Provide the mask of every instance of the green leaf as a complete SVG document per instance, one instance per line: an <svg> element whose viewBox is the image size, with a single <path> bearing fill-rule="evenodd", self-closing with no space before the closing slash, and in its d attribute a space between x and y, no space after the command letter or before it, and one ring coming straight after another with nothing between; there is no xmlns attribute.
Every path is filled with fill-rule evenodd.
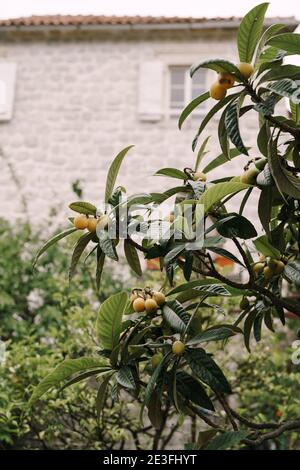
<svg viewBox="0 0 300 470"><path fill-rule="evenodd" d="M228 160L227 156L223 154L221 154L218 156L208 164L206 166L203 170L203 171L205 174L211 171L227 162ZM235 148L234 149L230 149L229 152L230 160L242 154L241 153L241 152Z"/></svg>
<svg viewBox="0 0 300 470"><path fill-rule="evenodd" d="M97 208L92 204L88 202L81 201L77 201L70 204L69 203L69 208L74 211L80 213L80 214L91 215L95 216L97 211Z"/></svg>
<svg viewBox="0 0 300 470"><path fill-rule="evenodd" d="M162 308L162 311L163 317L166 321L171 327L173 329L177 332L179 333L183 333L185 332L187 323L183 321L182 316L178 315L178 309L177 312L172 309L168 304L169 303L165 303ZM171 305L175 306L174 305L173 302Z"/></svg>
<svg viewBox="0 0 300 470"><path fill-rule="evenodd" d="M208 250L213 252L226 258L243 267L245 267L243 263L233 254L227 250L221 247L217 247L216 246L212 247L207 247Z"/></svg>
<svg viewBox="0 0 300 470"><path fill-rule="evenodd" d="M292 116L296 124L299 124L300 120L300 108L299 104L295 104L291 99L290 101L290 105Z"/></svg>
<svg viewBox="0 0 300 470"><path fill-rule="evenodd" d="M171 353L167 353L162 359L154 371L148 382L145 392L144 399L144 405L149 406L151 398L157 384L157 382L161 374L164 370L168 363L170 359Z"/></svg>
<svg viewBox="0 0 300 470"><path fill-rule="evenodd" d="M76 228L72 227L58 234L57 234L50 239L40 248L35 257L33 263L33 267L35 266L40 256L49 248L60 240L73 233L78 230Z"/></svg>
<svg viewBox="0 0 300 470"><path fill-rule="evenodd" d="M270 232L270 226L269 228L271 218L272 210L272 188L270 187L264 187L261 192L259 199L258 206L258 213L260 221L267 235L269 236Z"/></svg>
<svg viewBox="0 0 300 470"><path fill-rule="evenodd" d="M283 33L285 34L280 34L270 39L268 42L269 45L284 50L289 53L294 54L299 54L300 46L300 34L292 33Z"/></svg>
<svg viewBox="0 0 300 470"><path fill-rule="evenodd" d="M76 269L76 267L82 254L89 243L93 237L93 233L86 233L81 237L79 238L76 244L72 255L71 262L69 270L69 279L70 281L73 277L75 273Z"/></svg>
<svg viewBox="0 0 300 470"><path fill-rule="evenodd" d="M250 63L251 62L261 34L263 28L263 24L266 11L268 7L268 3L263 3L258 5L252 9L244 16L239 28L237 42L240 61L243 62Z"/></svg>
<svg viewBox="0 0 300 470"><path fill-rule="evenodd" d="M288 262L284 269L284 274L290 281L294 283L298 286L300 286L300 262L299 260L295 260L295 261Z"/></svg>
<svg viewBox="0 0 300 470"><path fill-rule="evenodd" d="M136 389L136 386L133 374L129 366L124 366L119 369L119 370L116 375L116 379L117 381L122 387L134 390Z"/></svg>
<svg viewBox="0 0 300 470"><path fill-rule="evenodd" d="M296 199L300 199L300 179L287 169L277 151L277 140L274 141L270 139L268 147L269 163L270 169L275 182L280 194L286 194Z"/></svg>
<svg viewBox="0 0 300 470"><path fill-rule="evenodd" d="M257 66L259 61L260 55L269 39L270 39L278 33L278 31L282 30L286 26L283 24L273 24L265 30L260 39L256 50L256 56L255 65Z"/></svg>
<svg viewBox="0 0 300 470"><path fill-rule="evenodd" d="M215 59L213 60L209 60L199 63L201 64L196 64L191 67L190 72L191 77L193 76L195 72L201 68L205 68L213 70L217 72L227 72L235 75L237 81L244 81L244 78L240 72L236 65L229 61L221 59Z"/></svg>
<svg viewBox="0 0 300 470"><path fill-rule="evenodd" d="M99 240L99 242L102 252L110 258L115 261L118 261L118 256L117 254L115 245L114 240L110 239L109 232L105 230L99 230L97 233Z"/></svg>
<svg viewBox="0 0 300 470"><path fill-rule="evenodd" d="M232 447L240 443L247 436L248 432L249 431L241 430L239 431L231 431L223 433L219 435L215 438L206 446L205 450L224 450Z"/></svg>
<svg viewBox="0 0 300 470"><path fill-rule="evenodd" d="M155 175L162 176L167 176L173 178L184 180L185 180L188 178L186 174L182 171L175 168L162 168L155 173Z"/></svg>
<svg viewBox="0 0 300 470"><path fill-rule="evenodd" d="M250 340L251 332L255 319L257 315L257 311L255 309L251 311L250 311L245 320L244 325L244 339L245 345L249 353L251 352L250 347Z"/></svg>
<svg viewBox="0 0 300 470"><path fill-rule="evenodd" d="M218 129L218 137L220 145L220 147L226 160L230 161L230 146L228 137L225 125L225 118L227 110L227 108L226 107L224 111L223 111L219 120Z"/></svg>
<svg viewBox="0 0 300 470"><path fill-rule="evenodd" d="M126 239L124 239L124 249L127 262L130 267L138 276L142 276L142 271L138 253L135 247L131 245L129 241Z"/></svg>
<svg viewBox="0 0 300 470"><path fill-rule="evenodd" d="M213 389L211 390L227 393L231 393L231 389L229 384L223 373L214 361L204 350L200 348L201 349L192 349L185 352L185 358L188 364L195 375L202 381L208 385Z"/></svg>
<svg viewBox="0 0 300 470"><path fill-rule="evenodd" d="M259 149L262 154L266 157L268 156L268 148L269 134L268 129L266 122L264 122L259 131L257 138L257 144Z"/></svg>
<svg viewBox="0 0 300 470"><path fill-rule="evenodd" d="M98 292L100 288L102 274L105 260L105 255L101 249L99 245L97 248L97 258L96 277L96 286Z"/></svg>
<svg viewBox="0 0 300 470"><path fill-rule="evenodd" d="M171 251L168 252L164 259L165 266L166 265L168 264L177 258L180 254L182 254L185 249L185 244L178 244L178 245L174 247Z"/></svg>
<svg viewBox="0 0 300 470"><path fill-rule="evenodd" d="M207 136L202 143L198 152L195 167L195 171L197 171L201 162L203 157L209 152L206 151L206 147L209 140L211 136Z"/></svg>
<svg viewBox="0 0 300 470"><path fill-rule="evenodd" d="M275 82L265 87L280 96L289 98L293 103L294 101L297 105L299 101L299 91L300 91L295 81L292 80L288 78L286 78Z"/></svg>
<svg viewBox="0 0 300 470"><path fill-rule="evenodd" d="M208 410L214 411L214 407L212 402L208 396L203 385L189 374L183 371L181 371L176 374L177 384L177 390L185 399L189 400L196 405Z"/></svg>
<svg viewBox="0 0 300 470"><path fill-rule="evenodd" d="M189 290L193 289L198 286L204 286L214 284L219 284L223 286L225 286L225 284L220 281L211 278L211 279L207 278L209 279L200 279L191 281L187 283L186 282L178 286L171 290L167 293L167 296L169 296L181 293L187 290ZM241 291L237 289L231 288L230 286L226 286L226 288L231 295L241 295Z"/></svg>
<svg viewBox="0 0 300 470"><path fill-rule="evenodd" d="M223 237L227 238L231 238L235 237L243 239L249 239L257 236L257 232L255 228L251 222L245 217L235 213L229 213L231 214L226 214L226 216L218 221L216 225L217 230Z"/></svg>
<svg viewBox="0 0 300 470"><path fill-rule="evenodd" d="M180 130L184 122L187 118L193 111L195 109L203 102L209 98L210 96L209 92L206 92L201 95L197 97L188 104L184 109L179 117L178 126Z"/></svg>
<svg viewBox="0 0 300 470"><path fill-rule="evenodd" d="M206 214L212 206L218 202L219 202L226 196L230 194L234 194L252 186L239 182L233 181L229 181L231 182L218 183L208 188L200 198L198 202L204 204L204 210Z"/></svg>
<svg viewBox="0 0 300 470"><path fill-rule="evenodd" d="M202 292L205 294L209 294L211 296L229 296L231 295L227 288L220 284L206 284L208 285L197 286L193 288L196 290Z"/></svg>
<svg viewBox="0 0 300 470"><path fill-rule="evenodd" d="M279 259L281 255L280 251L278 249L271 245L266 235L264 235L259 237L255 240L253 240L253 242L258 252L265 256L269 256L276 259Z"/></svg>
<svg viewBox="0 0 300 470"><path fill-rule="evenodd" d="M43 379L35 389L29 401L29 405L33 404L38 400L48 391L53 388L60 386L62 382L66 380L71 378L74 374L81 373L90 370L95 369L95 371L104 366L103 360L87 357L80 357L82 358L71 359L67 359L60 364L49 374Z"/></svg>
<svg viewBox="0 0 300 470"><path fill-rule="evenodd" d="M119 341L119 337L122 329L122 319L123 313L127 305L128 297L126 292L120 292L110 297L104 301L100 307L97 317L96 325L97 335L102 347L107 350L112 351L117 345Z"/></svg>
<svg viewBox="0 0 300 470"><path fill-rule="evenodd" d="M240 152L248 156L248 151L244 145L240 134L239 125L239 119L240 107L241 103L240 99L236 99L236 100L229 104L227 108L226 107L225 124L226 130L231 141ZM241 98L243 98L241 94Z"/></svg>
<svg viewBox="0 0 300 470"><path fill-rule="evenodd" d="M188 341L187 345L191 345L200 344L206 342L223 340L235 335L236 335L236 331L229 327L231 326L225 327L226 326L222 326L220 327L212 328L205 331L195 336L191 339Z"/></svg>
<svg viewBox="0 0 300 470"><path fill-rule="evenodd" d="M109 168L107 176L105 194L105 203L109 203L108 202L113 192L115 183L118 175L119 170L123 160L127 153L133 146L134 145L130 145L122 150L115 158Z"/></svg>
<svg viewBox="0 0 300 470"><path fill-rule="evenodd" d="M197 145L199 137L205 128L208 123L216 113L220 110L227 104L235 99L235 97L239 96L239 92L235 94L229 95L227 96L223 99L219 101L211 108L202 121L197 133L193 140L192 147L193 151L194 151Z"/></svg>
<svg viewBox="0 0 300 470"><path fill-rule="evenodd" d="M110 372L112 373L107 374L101 383L98 390L96 400L96 404L97 416L98 420L99 420L101 412L104 407L105 403L106 393L109 382L114 372Z"/></svg>
<svg viewBox="0 0 300 470"><path fill-rule="evenodd" d="M273 81L288 78L292 80L299 80L300 78L300 67L295 65L283 65L279 67L273 68L263 75L258 84L268 81Z"/></svg>

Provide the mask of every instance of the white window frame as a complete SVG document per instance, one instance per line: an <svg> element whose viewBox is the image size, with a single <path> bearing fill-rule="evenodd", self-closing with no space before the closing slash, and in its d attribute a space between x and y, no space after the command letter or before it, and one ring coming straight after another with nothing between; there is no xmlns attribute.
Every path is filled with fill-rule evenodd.
<svg viewBox="0 0 300 470"><path fill-rule="evenodd" d="M168 109L167 113L169 118L178 118L182 111L184 107L192 101L192 79L190 76L190 70L191 64L168 64L168 85L167 89L168 103ZM184 101L183 108L171 108L171 72L172 68L177 68L175 67L181 68L185 68L184 81ZM196 108L193 114L194 117L204 116L206 111L205 102L198 108ZM208 82L208 76L207 72L204 68L205 78L205 82L204 91L207 90Z"/></svg>

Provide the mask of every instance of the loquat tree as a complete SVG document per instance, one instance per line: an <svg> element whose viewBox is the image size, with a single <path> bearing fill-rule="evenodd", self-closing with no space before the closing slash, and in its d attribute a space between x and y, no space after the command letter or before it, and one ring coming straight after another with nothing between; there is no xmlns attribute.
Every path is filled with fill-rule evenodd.
<svg viewBox="0 0 300 470"><path fill-rule="evenodd" d="M70 219L71 226L48 241L38 252L35 262L53 244L76 231L84 231L78 239L72 255L69 274L71 280L83 252L90 246L89 256L95 256L97 261L96 280L97 288L101 289L101 276L106 258L119 262L118 249L122 244L128 265L139 276L143 275L139 256L144 256L147 260L159 258L163 287L158 291L146 286L133 288L132 293L118 292L101 304L96 321L96 331L99 344L94 356L67 359L56 367L34 390L30 400L31 406L51 388L61 389L94 376L99 385L95 402L99 419L107 400L120 401L120 391L143 400L140 415L142 424L146 411L156 434L154 448L160 448L164 427L171 413L189 416L205 422L210 427L191 444L192 448L221 449L234 445L257 446L290 430L300 430L300 421L254 422L239 414L230 404L230 394L234 393L223 372L209 351L212 341L222 348L229 345L232 337L239 337L249 351L252 334L259 342L263 325L274 335L274 319L284 325L287 311L300 318L300 303L288 297L283 285L300 286L300 224L300 153L300 87L300 67L282 63L285 56L298 54L300 50L300 34L285 32L283 24L275 24L266 29L263 25L268 3L263 3L252 9L241 22L237 37L238 65L223 59L211 59L191 67L191 77L202 67L216 71L216 81L207 92L196 98L184 109L179 119L179 129L195 109L210 98L217 100L202 121L191 146L196 150L205 127L216 113L221 112L218 122L218 137L221 153L203 167L208 138L199 146L194 169L163 168L156 173L178 180L178 184L164 191L135 195L125 198L125 188L115 186L120 166L131 146L121 151L111 165L108 173L104 200L107 205L102 213L90 202L72 202L69 207L79 215ZM241 297L239 317L233 322L215 322L205 329L201 321L202 308L219 309L208 299L218 297ZM175 197L175 212L168 217L169 236L156 239L149 237L153 210ZM250 150L255 156L250 156L241 136L239 122L250 114L257 114L257 148ZM223 275L214 262L214 254L219 254L235 263L241 271L241 280ZM245 163L243 175L233 175L226 173L226 162L244 154ZM288 97L291 111L289 117L277 114L277 104ZM257 220L256 226L242 213L249 204L256 204ZM209 172L224 165L224 178L209 180ZM236 204L236 212L228 211L228 201ZM190 210L190 220L181 209L187 206ZM200 223L197 216L199 206L203 210ZM200 238L197 229L199 223L202 231ZM252 196L255 191L259 193L258 199Z"/></svg>

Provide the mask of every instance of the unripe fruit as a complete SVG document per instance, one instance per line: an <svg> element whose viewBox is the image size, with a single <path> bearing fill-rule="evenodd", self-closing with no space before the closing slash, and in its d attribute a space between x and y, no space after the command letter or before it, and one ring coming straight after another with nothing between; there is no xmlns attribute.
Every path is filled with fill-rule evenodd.
<svg viewBox="0 0 300 470"><path fill-rule="evenodd" d="M256 167L252 167L247 170L241 175L240 180L242 183L254 185L257 177L260 172Z"/></svg>
<svg viewBox="0 0 300 470"><path fill-rule="evenodd" d="M135 312L143 312L145 309L145 300L142 298L138 298L133 301L133 308Z"/></svg>
<svg viewBox="0 0 300 470"><path fill-rule="evenodd" d="M172 345L172 351L175 355L180 356L184 353L185 349L185 345L180 341L175 341Z"/></svg>
<svg viewBox="0 0 300 470"><path fill-rule="evenodd" d="M89 231L93 233L94 232L96 232L96 229L98 221L96 218L89 218L88 221L88 225L87 227Z"/></svg>
<svg viewBox="0 0 300 470"><path fill-rule="evenodd" d="M206 175L203 172L199 171L200 172L195 172L193 176L194 180L197 181L201 181L205 182L207 179Z"/></svg>
<svg viewBox="0 0 300 470"><path fill-rule="evenodd" d="M282 273L285 267L285 265L282 260L277 260L276 263L275 270L274 268L274 273L277 274L277 275Z"/></svg>
<svg viewBox="0 0 300 470"><path fill-rule="evenodd" d="M254 273L259 274L263 272L264 270L265 264L261 262L260 262L253 264L253 272L256 272Z"/></svg>
<svg viewBox="0 0 300 470"><path fill-rule="evenodd" d="M107 229L111 221L111 220L108 215L105 214L101 216L98 222L98 227L103 230Z"/></svg>
<svg viewBox="0 0 300 470"><path fill-rule="evenodd" d="M267 264L270 269L274 274L277 266L277 260L275 259L270 259Z"/></svg>
<svg viewBox="0 0 300 470"><path fill-rule="evenodd" d="M82 230L87 228L88 226L88 221L89 219L84 215L79 215L74 218L74 224L75 228Z"/></svg>
<svg viewBox="0 0 300 470"><path fill-rule="evenodd" d="M223 87L217 82L216 82L212 84L210 88L210 95L213 99L218 100L225 98L226 94L226 89Z"/></svg>
<svg viewBox="0 0 300 470"><path fill-rule="evenodd" d="M153 297L153 298L159 306L163 305L165 302L165 295L161 292L154 292Z"/></svg>
<svg viewBox="0 0 300 470"><path fill-rule="evenodd" d="M234 85L235 81L235 77L231 74L227 72L220 72L218 76L218 83L226 90L230 88Z"/></svg>
<svg viewBox="0 0 300 470"><path fill-rule="evenodd" d="M274 273L274 271L268 266L266 266L263 271L264 276L267 281L268 281L273 277Z"/></svg>
<svg viewBox="0 0 300 470"><path fill-rule="evenodd" d="M263 159L260 159L256 161L255 160L255 164L254 162L256 168L261 171L263 170L267 162L267 159L265 158L261 158Z"/></svg>
<svg viewBox="0 0 300 470"><path fill-rule="evenodd" d="M249 306L249 301L247 297L243 297L240 303L240 308L243 310L247 309Z"/></svg>
<svg viewBox="0 0 300 470"><path fill-rule="evenodd" d="M157 368L157 367L160 363L163 357L164 356L160 353L157 353L153 355L151 359L151 364L153 369Z"/></svg>
<svg viewBox="0 0 300 470"><path fill-rule="evenodd" d="M147 299L145 302L145 308L148 313L155 312L157 310L158 306L155 300L153 299Z"/></svg>
<svg viewBox="0 0 300 470"><path fill-rule="evenodd" d="M237 67L245 79L249 79L252 74L253 74L254 70L252 64L244 62L242 62L238 64Z"/></svg>

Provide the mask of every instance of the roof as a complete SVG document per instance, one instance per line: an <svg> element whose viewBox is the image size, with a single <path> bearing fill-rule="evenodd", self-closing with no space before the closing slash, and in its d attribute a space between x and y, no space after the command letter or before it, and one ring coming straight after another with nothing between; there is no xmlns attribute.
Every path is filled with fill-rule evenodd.
<svg viewBox="0 0 300 470"><path fill-rule="evenodd" d="M173 29L174 28L189 28L196 29L220 27L237 27L242 19L237 17L221 18L219 17L215 18L171 17L135 16L105 16L83 15L46 15L44 16L35 16L6 19L0 20L0 29L24 29L40 27L54 29L66 27L75 27L84 29L86 27L100 27L125 27L135 29L161 28L162 27ZM270 24L281 22L287 25L296 26L299 22L293 17L279 18L267 18L265 23Z"/></svg>

